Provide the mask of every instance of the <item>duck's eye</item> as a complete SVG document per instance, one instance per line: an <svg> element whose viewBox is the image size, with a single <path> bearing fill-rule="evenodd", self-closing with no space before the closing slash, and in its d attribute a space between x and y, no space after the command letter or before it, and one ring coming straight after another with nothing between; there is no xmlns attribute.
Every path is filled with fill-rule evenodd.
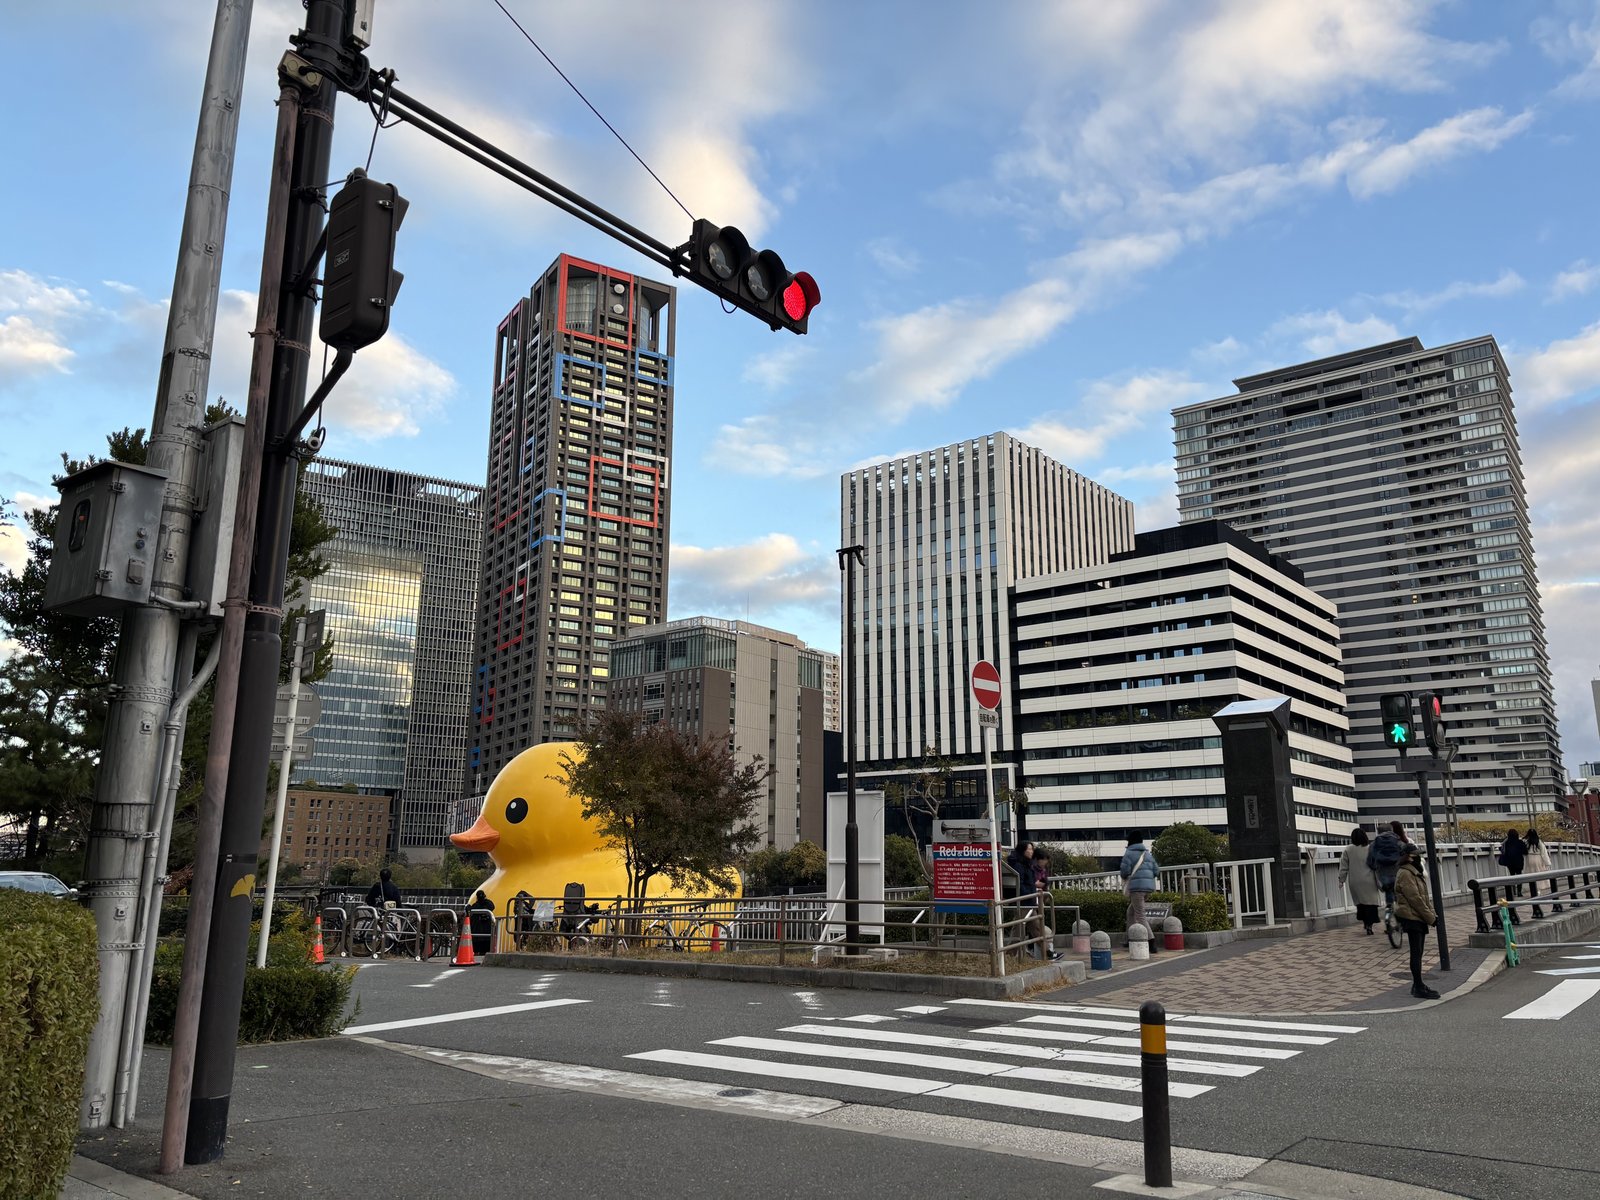
<svg viewBox="0 0 1600 1200"><path fill-rule="evenodd" d="M528 803L523 797L517 797L508 802L506 809L506 820L512 824L520 823L528 814Z"/></svg>

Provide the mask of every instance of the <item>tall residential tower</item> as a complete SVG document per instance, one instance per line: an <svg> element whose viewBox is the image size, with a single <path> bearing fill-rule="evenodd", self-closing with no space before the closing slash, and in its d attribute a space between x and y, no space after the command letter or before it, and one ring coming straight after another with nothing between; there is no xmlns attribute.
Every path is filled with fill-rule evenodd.
<svg viewBox="0 0 1600 1200"><path fill-rule="evenodd" d="M574 736L586 710L606 702L611 643L628 627L660 623L666 610L676 288L563 254L500 324L496 341L467 789L481 794L508 760L532 744Z"/></svg>
<svg viewBox="0 0 1600 1200"><path fill-rule="evenodd" d="M1546 643L1508 371L1493 337L1484 336L1428 350L1411 338L1237 379L1238 393L1174 411L1180 519L1185 523L1218 518L1301 568L1309 587L1338 606L1357 795L1367 818L1411 817L1419 807L1414 780L1396 773L1396 754L1381 743L1378 701L1383 692L1440 692L1445 698L1451 736L1459 745L1452 776L1457 809L1463 818L1503 815L1523 790L1512 763L1534 761L1536 802L1549 808L1565 790Z"/></svg>

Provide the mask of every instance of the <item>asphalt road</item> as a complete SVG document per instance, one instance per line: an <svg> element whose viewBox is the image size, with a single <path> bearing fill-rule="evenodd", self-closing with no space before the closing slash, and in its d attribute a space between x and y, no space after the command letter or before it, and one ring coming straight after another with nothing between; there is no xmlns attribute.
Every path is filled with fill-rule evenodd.
<svg viewBox="0 0 1600 1200"><path fill-rule="evenodd" d="M1067 991L1032 1007L901 995L591 974L388 963L363 968L355 986L360 1011L342 1039L240 1050L229 1154L222 1164L185 1173L178 1185L198 1195L351 1195L348 1168L359 1164L363 1189L393 1195L470 1195L473 1180L521 1180L571 1196L602 1196L644 1184L660 1195L965 1195L1035 1186L1069 1196L1115 1170L1138 1171L1137 1027L1125 1012L1062 1009ZM1600 997L1557 1019L1506 1020L1563 981L1538 970L1599 965L1555 950L1451 1003L1401 1011L1256 1023L1173 1020L1169 1033L1174 1091L1172 1122L1179 1178L1240 1179L1263 1160L1350 1172L1490 1200L1585 1198L1600 1192L1593 1142L1600 1063ZM153 1132L141 1128L84 1151L105 1161L153 1156ZM151 1054L145 1105L159 1110L161 1058Z"/></svg>

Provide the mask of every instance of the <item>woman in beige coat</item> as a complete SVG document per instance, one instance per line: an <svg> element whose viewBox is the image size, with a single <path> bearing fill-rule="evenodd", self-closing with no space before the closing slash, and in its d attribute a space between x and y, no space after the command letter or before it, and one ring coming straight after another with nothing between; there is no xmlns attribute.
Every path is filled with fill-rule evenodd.
<svg viewBox="0 0 1600 1200"><path fill-rule="evenodd" d="M1382 892L1375 871L1367 865L1367 851L1369 839L1364 829L1358 826L1351 831L1350 844L1346 846L1341 857L1338 878L1340 885L1347 887L1359 919L1363 924L1366 935L1373 936L1374 926L1379 919L1379 905L1382 899Z"/></svg>
<svg viewBox="0 0 1600 1200"><path fill-rule="evenodd" d="M1436 913L1428 894L1428 885L1422 870L1417 849L1414 845L1406 844L1395 884L1395 912L1409 940L1410 966L1413 984L1411 994L1418 999L1438 999L1440 994L1423 982L1421 968L1424 945L1428 929L1436 920Z"/></svg>

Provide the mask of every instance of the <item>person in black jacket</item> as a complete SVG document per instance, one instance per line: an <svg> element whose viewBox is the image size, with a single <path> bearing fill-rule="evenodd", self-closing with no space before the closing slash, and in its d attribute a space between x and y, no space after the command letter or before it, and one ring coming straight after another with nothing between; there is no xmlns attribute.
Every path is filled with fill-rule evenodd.
<svg viewBox="0 0 1600 1200"><path fill-rule="evenodd" d="M1366 856L1366 865L1374 871L1388 903L1392 908L1395 902L1394 886L1398 870L1406 848L1410 843L1405 837L1403 828L1398 821L1391 821L1389 829L1380 832L1371 843Z"/></svg>
<svg viewBox="0 0 1600 1200"><path fill-rule="evenodd" d="M1498 863L1507 869L1508 874L1514 876L1523 873L1528 846L1518 834L1515 828L1510 828L1500 848ZM1521 884L1508 884L1507 889L1507 898L1512 901L1520 897ZM1509 907L1512 923L1519 925L1520 921L1515 905Z"/></svg>
<svg viewBox="0 0 1600 1200"><path fill-rule="evenodd" d="M494 924L495 910L493 901L480 889L475 895L469 906L475 956L481 956L490 952Z"/></svg>
<svg viewBox="0 0 1600 1200"><path fill-rule="evenodd" d="M391 906L398 906L401 901L401 894L397 886L392 881L392 871L386 867L380 871L380 877L367 892L366 903L374 908L381 910Z"/></svg>

